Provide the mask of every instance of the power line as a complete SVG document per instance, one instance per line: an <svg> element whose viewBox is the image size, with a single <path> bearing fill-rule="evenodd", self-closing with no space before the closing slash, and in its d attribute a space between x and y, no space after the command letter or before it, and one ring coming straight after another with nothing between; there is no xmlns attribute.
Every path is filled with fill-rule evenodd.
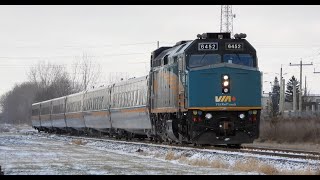
<svg viewBox="0 0 320 180"><path fill-rule="evenodd" d="M89 45L90 46L73 45L67 45L56 47L59 48L99 48L108 47L121 46L125 46L142 45L155 44L155 42L140 42L138 43L132 43L118 44L114 44L98 45L100 46L96 45L91 46ZM46 46L40 45L42 46L16 46L12 48L50 48L53 46ZM2 48L4 48L11 47L6 45L7 46L2 46Z"/></svg>
<svg viewBox="0 0 320 180"><path fill-rule="evenodd" d="M69 56L41 56L43 57L39 56L27 57L26 56L18 57L2 56L0 56L0 59L38 59L55 58L73 58L82 57L80 56L73 56L67 55ZM106 54L98 56L89 56L92 57L103 57L118 56L135 55L144 54L148 54L145 52L140 52L138 53L132 53L116 54Z"/></svg>

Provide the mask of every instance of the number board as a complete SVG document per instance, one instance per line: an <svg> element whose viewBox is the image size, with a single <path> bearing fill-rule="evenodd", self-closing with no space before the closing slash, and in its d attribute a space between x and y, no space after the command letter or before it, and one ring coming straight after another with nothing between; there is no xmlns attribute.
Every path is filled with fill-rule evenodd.
<svg viewBox="0 0 320 180"><path fill-rule="evenodd" d="M228 50L243 50L243 45L244 47L243 43L225 43L225 49Z"/></svg>
<svg viewBox="0 0 320 180"><path fill-rule="evenodd" d="M216 42L209 42L205 43L199 43L198 46L198 50L201 51L209 51L207 50L212 51L218 50L218 43Z"/></svg>

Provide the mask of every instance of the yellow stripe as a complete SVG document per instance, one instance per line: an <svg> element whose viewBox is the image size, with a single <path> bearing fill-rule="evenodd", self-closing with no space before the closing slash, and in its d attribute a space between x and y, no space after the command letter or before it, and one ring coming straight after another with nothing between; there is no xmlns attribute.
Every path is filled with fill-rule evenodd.
<svg viewBox="0 0 320 180"><path fill-rule="evenodd" d="M40 119L43 120L50 120L50 115L40 115Z"/></svg>
<svg viewBox="0 0 320 180"><path fill-rule="evenodd" d="M211 111L240 111L255 110L253 109L259 110L263 108L261 107L191 107L187 109L191 110L195 109L196 110Z"/></svg>
<svg viewBox="0 0 320 180"><path fill-rule="evenodd" d="M93 112L90 112L89 115L94 116L96 116L101 117L102 115L102 117L105 116L109 115L109 112L105 111L97 111Z"/></svg>
<svg viewBox="0 0 320 180"><path fill-rule="evenodd" d="M71 114L66 114L66 119L71 119L75 118L82 119L83 118L83 114L81 113L69 113Z"/></svg>
<svg viewBox="0 0 320 180"><path fill-rule="evenodd" d="M121 109L120 112L123 113L135 113L146 112L147 110L147 108L145 107L141 107L143 108L139 108L125 109Z"/></svg>
<svg viewBox="0 0 320 180"><path fill-rule="evenodd" d="M57 114L59 115L52 114L51 119L64 119L64 114Z"/></svg>
<svg viewBox="0 0 320 180"><path fill-rule="evenodd" d="M151 112L154 113L167 113L174 112L178 112L178 108L155 108L157 109L152 109Z"/></svg>

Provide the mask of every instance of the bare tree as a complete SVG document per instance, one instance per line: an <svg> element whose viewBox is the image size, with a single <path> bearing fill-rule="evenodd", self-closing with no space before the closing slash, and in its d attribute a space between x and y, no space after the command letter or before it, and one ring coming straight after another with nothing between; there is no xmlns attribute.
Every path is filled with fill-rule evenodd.
<svg viewBox="0 0 320 180"><path fill-rule="evenodd" d="M35 83L38 87L38 88L36 96L34 100L37 102L38 101L42 101L54 98L63 96L77 92L78 92L78 89L74 89L75 85L73 85L71 80L70 79L69 75L66 70L62 65L51 64L50 62L44 62L40 61L35 67L31 67L29 74L28 72L29 81Z"/></svg>
<svg viewBox="0 0 320 180"><path fill-rule="evenodd" d="M99 63L98 63L94 61L93 60L92 56L88 56L86 53L82 53L84 54L76 60L73 64L73 75L71 79L72 79L73 84L77 84L77 82L79 82L81 91L82 90L86 90L90 88L95 86L99 80L101 71Z"/></svg>
<svg viewBox="0 0 320 180"><path fill-rule="evenodd" d="M30 81L35 83L40 87L46 87L50 85L52 81L53 76L52 75L52 71L56 68L53 68L54 64L53 66L50 62L41 61L35 66L30 68L30 70L28 74L28 77Z"/></svg>

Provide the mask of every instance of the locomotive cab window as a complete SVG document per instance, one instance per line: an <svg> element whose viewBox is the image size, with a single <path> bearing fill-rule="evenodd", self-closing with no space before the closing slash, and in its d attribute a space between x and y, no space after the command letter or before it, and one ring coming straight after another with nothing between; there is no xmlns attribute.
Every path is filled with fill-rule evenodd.
<svg viewBox="0 0 320 180"><path fill-rule="evenodd" d="M221 56L218 54L193 54L195 55L191 55L189 59L189 63L188 64L190 68L205 66L215 64L221 63Z"/></svg>
<svg viewBox="0 0 320 180"><path fill-rule="evenodd" d="M254 62L253 57L249 54L224 54L223 58L223 62L227 63L231 63L241 65L247 66L254 67Z"/></svg>

